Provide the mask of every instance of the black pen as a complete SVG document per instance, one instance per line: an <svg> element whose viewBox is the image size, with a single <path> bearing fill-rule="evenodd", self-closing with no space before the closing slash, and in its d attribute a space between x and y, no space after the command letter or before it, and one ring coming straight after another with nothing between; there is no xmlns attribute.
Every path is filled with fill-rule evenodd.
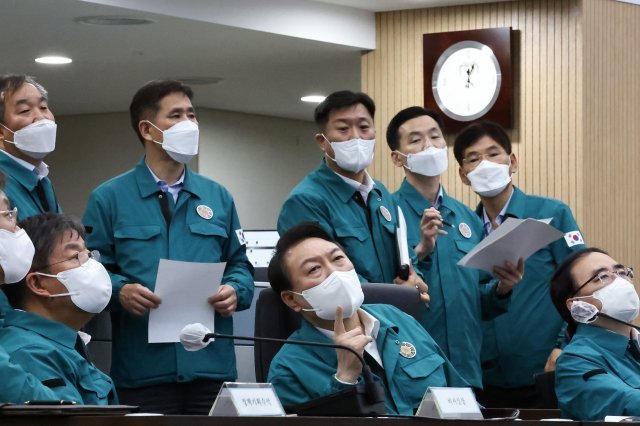
<svg viewBox="0 0 640 426"><path fill-rule="evenodd" d="M455 227L453 225L443 220L440 221L444 224L443 225L451 227Z"/></svg>

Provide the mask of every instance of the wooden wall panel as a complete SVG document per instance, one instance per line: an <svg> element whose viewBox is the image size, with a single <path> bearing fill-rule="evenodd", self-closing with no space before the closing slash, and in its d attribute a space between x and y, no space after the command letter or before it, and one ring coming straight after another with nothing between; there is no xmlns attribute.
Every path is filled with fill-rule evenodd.
<svg viewBox="0 0 640 426"><path fill-rule="evenodd" d="M640 202L640 177L638 140L640 136L640 84L638 80L640 57L638 50L640 43L640 6L608 0L584 0L582 14L582 33L584 48L584 169L584 224L590 231L590 242L608 251L620 262L640 267L639 221L637 212Z"/></svg>
<svg viewBox="0 0 640 426"><path fill-rule="evenodd" d="M404 173L391 164L385 136L387 124L395 113L405 107L423 104L422 59L422 34L427 33L509 26L516 30L514 46L514 128L510 133L521 168L514 177L514 182L526 192L563 199L570 205L580 224L584 228L582 188L582 132L583 102L581 86L582 78L582 51L579 26L581 0L522 0L520 1L380 13L376 15L378 48L363 55L362 65L362 89L373 97L377 104L376 123L378 138L372 174L394 191L401 183ZM471 206L475 205L479 199L459 180L457 164L450 149L450 167L442 181L449 193ZM453 143L454 135L447 134L448 143Z"/></svg>
<svg viewBox="0 0 640 426"><path fill-rule="evenodd" d="M604 248L620 261L640 267L639 216L636 211L640 206L640 150L638 143L640 132L640 84L637 79L640 66L640 6L609 0L521 0L510 2L380 13L376 15L378 48L362 56L362 88L376 100L378 107L376 121L378 140L372 174L395 191L405 174L391 164L385 138L386 126L391 117L402 108L422 104L422 34L426 33L509 26L516 30L514 72L514 128L510 132L521 168L514 178L515 183L527 192L561 199L570 205L589 244ZM471 206L477 204L477 197L459 181L457 165L450 151L450 168L442 180L449 193ZM455 135L447 134L447 138L451 144Z"/></svg>

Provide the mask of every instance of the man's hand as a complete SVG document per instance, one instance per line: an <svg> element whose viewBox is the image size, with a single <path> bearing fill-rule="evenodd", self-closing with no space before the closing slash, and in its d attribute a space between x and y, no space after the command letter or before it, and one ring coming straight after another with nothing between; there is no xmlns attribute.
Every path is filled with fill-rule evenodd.
<svg viewBox="0 0 640 426"><path fill-rule="evenodd" d="M548 372L555 371L557 358L561 355L562 351L562 349L558 348L554 348L551 352L547 360L544 368L544 372Z"/></svg>
<svg viewBox="0 0 640 426"><path fill-rule="evenodd" d="M447 235L448 233L442 229L441 229L444 224L440 212L432 207L424 210L420 223L421 241L415 248L415 252L420 260L424 260L434 249L438 235Z"/></svg>
<svg viewBox="0 0 640 426"><path fill-rule="evenodd" d="M231 286L226 284L221 284L218 291L215 295L209 297L207 301L208 301L218 313L224 317L229 317L234 313L237 307L237 297L235 289Z"/></svg>
<svg viewBox="0 0 640 426"><path fill-rule="evenodd" d="M148 312L151 309L157 308L161 304L162 300L150 290L139 283L124 284L119 293L119 300L121 305L126 311L135 315L141 316Z"/></svg>
<svg viewBox="0 0 640 426"><path fill-rule="evenodd" d="M419 295L421 301L425 303L429 303L430 299L428 292L428 286L420 277L415 271L412 265L410 265L410 274L407 280L403 280L398 277L394 278L394 283L408 287L414 288L418 291Z"/></svg>
<svg viewBox="0 0 640 426"><path fill-rule="evenodd" d="M515 285L522 280L524 273L524 262L522 258L520 258L516 267L510 262L506 261L503 267L497 266L493 268L494 275L499 281L496 287L496 293L500 296L504 296L511 292Z"/></svg>
<svg viewBox="0 0 640 426"><path fill-rule="evenodd" d="M347 332L344 325L342 307L336 307L336 317L334 323L334 344L345 346L351 348L360 355L363 356L365 346L373 340L371 337L364 335L361 328L357 327ZM347 350L341 349L336 349L337 357L337 365L336 378L344 382L356 384L362 369L362 364L356 356Z"/></svg>

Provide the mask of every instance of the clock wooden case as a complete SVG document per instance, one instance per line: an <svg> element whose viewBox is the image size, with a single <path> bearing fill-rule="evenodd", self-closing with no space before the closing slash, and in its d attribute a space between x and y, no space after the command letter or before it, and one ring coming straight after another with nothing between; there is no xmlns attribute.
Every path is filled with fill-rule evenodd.
<svg viewBox="0 0 640 426"><path fill-rule="evenodd" d="M506 128L511 128L513 112L512 59L513 32L511 28L493 28L487 29L423 34L423 57L424 99L425 107L435 110L443 117L446 131L456 132L476 120L485 119L494 121Z"/></svg>

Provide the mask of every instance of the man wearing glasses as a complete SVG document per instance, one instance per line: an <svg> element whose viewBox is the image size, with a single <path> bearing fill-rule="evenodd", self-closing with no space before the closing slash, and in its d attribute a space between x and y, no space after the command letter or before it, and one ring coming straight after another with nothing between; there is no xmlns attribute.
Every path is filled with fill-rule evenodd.
<svg viewBox="0 0 640 426"><path fill-rule="evenodd" d="M78 332L93 316L105 308L111 295L111 281L106 269L85 248L84 227L75 219L53 213L46 213L25 219L20 223L34 244L35 252L29 273L17 284L6 285L2 288L14 309L7 311L4 321L4 326L0 331L0 346L6 350L11 360L29 372L54 393L56 400L70 400L81 404L104 405L118 402L112 380L89 361L85 348L88 336Z"/></svg>
<svg viewBox="0 0 640 426"><path fill-rule="evenodd" d="M552 300L559 313L568 324L568 331L572 338L557 361L556 376L556 391L562 415L577 420L600 421L607 415L634 416L640 415L640 353L637 330L630 323L638 316L640 302L632 281L633 270L622 265L600 249L589 248L568 256L552 277L550 289Z"/></svg>
<svg viewBox="0 0 640 426"><path fill-rule="evenodd" d="M54 116L48 105L48 94L45 88L31 77L24 75L0 75L0 169L8 175L5 193L20 210L22 219L45 212L54 212L61 213L51 181L48 177L49 168L43 159L55 149L57 127Z"/></svg>
<svg viewBox="0 0 640 426"><path fill-rule="evenodd" d="M481 353L484 390L478 394L478 400L487 407L539 408L543 402L534 385L534 375L554 367L555 358L559 355L563 324L562 318L557 314L549 297L548 282L556 268L570 252L584 248L584 241L569 207L559 200L526 194L513 185L511 177L518 169L517 157L512 151L511 142L505 130L497 124L485 121L472 124L464 129L457 135L454 145L454 154L459 166L460 179L480 196L481 201L476 210L484 226L484 236L488 235L509 217L524 219L550 219L550 225L565 233L565 238L554 242L535 253L527 259L521 281L513 290L509 310L505 314L483 323L483 344Z"/></svg>
<svg viewBox="0 0 640 426"><path fill-rule="evenodd" d="M448 151L442 128L442 120L436 112L415 105L402 110L393 117L387 127L387 140L394 165L403 169L406 176L394 197L404 213L406 219L409 246L414 248L419 260L418 267L429 284L433 296L428 310L424 313L421 323L438 344L461 375L475 388L482 389L482 373L480 355L482 338L481 319L490 319L507 311L513 287L519 282L523 273L522 264L517 267L508 263L496 267L494 271L497 279L484 284L479 270L456 265L483 238L482 223L473 210L447 194L441 182L441 175L445 174L448 167Z"/></svg>
<svg viewBox="0 0 640 426"><path fill-rule="evenodd" d="M3 190L6 179L5 175L0 171L0 285L10 285L21 280L29 272L34 252L34 248L28 236L16 225L17 212L16 208L10 209L10 203ZM2 346L0 346L0 375L3 379L3 384L0 388L0 403L10 402L17 403L23 403L28 400L49 400L57 398L55 393L34 376L12 361ZM3 292L0 292L0 299L3 303L3 311L7 311L4 305L9 306ZM0 318L0 325L4 322Z"/></svg>

